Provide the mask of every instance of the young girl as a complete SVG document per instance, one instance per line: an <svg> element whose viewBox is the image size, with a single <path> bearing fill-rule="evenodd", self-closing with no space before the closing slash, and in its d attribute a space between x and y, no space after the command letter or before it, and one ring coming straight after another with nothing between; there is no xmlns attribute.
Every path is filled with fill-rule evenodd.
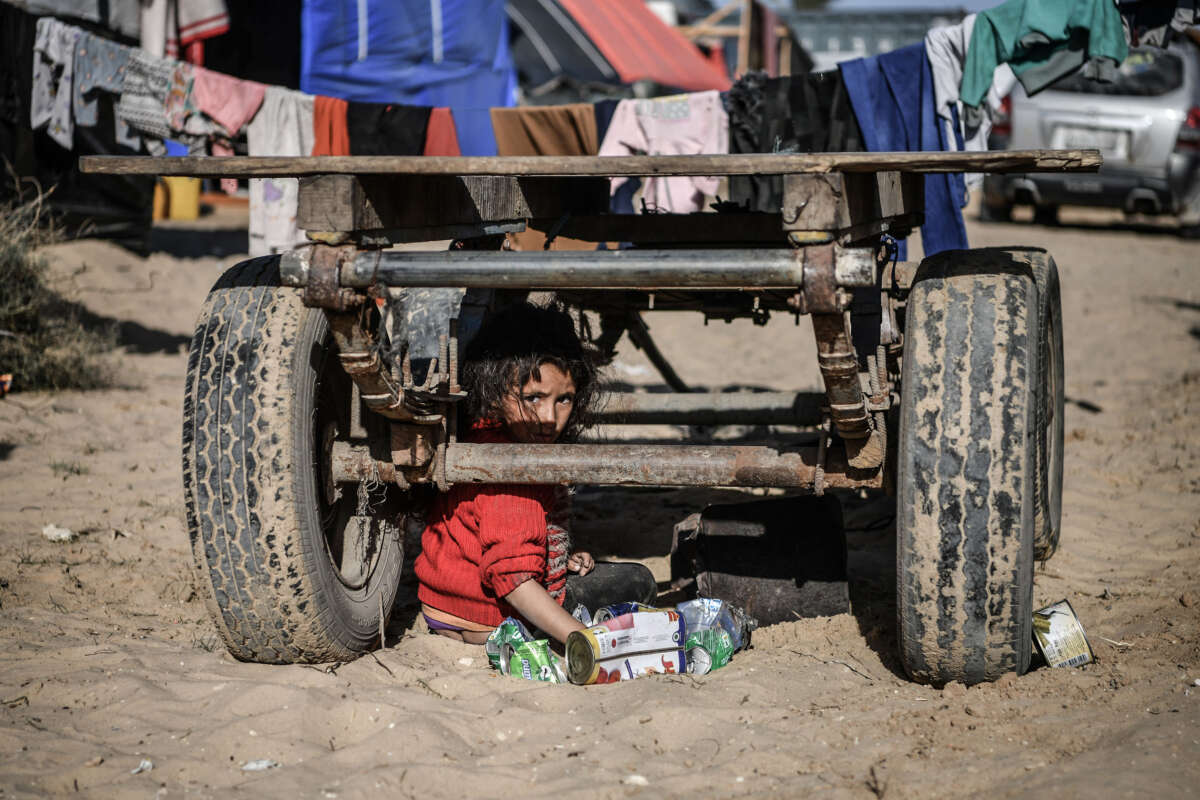
<svg viewBox="0 0 1200 800"><path fill-rule="evenodd" d="M596 563L588 552L570 552L568 493L562 486L523 484L458 484L439 497L431 512L415 567L424 618L433 632L471 643L482 643L506 616L516 616L561 643L571 631L585 627L569 613L580 603L592 611L610 603L630 601L653 604L658 588L648 568L636 563ZM469 423L463 441L483 443L549 443L574 440L585 425L598 390L595 361L582 344L569 314L564 309L519 303L491 316L467 348L462 367L462 383L469 393Z"/></svg>

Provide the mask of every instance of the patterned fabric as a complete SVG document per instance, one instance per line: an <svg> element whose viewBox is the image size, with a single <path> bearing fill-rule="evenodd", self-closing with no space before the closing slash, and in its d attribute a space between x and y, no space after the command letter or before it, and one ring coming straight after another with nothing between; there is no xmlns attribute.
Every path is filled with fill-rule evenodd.
<svg viewBox="0 0 1200 800"><path fill-rule="evenodd" d="M572 550L572 544L569 529L571 509L571 494L567 486L555 486L554 504L547 517L547 560L546 571L542 582L548 593L561 605L564 597L567 573L567 563Z"/></svg>
<svg viewBox="0 0 1200 800"><path fill-rule="evenodd" d="M133 50L127 67L122 95L117 107L117 114L135 129L161 140L170 137L171 132L167 111L167 102L175 75L174 62L153 57L139 50Z"/></svg>
<svg viewBox="0 0 1200 800"><path fill-rule="evenodd" d="M50 17L38 19L34 51L33 80L30 115L30 126L35 130L45 126L49 135L64 148L71 149L73 137L72 97L74 54L80 29L65 25Z"/></svg>
<svg viewBox="0 0 1200 800"><path fill-rule="evenodd" d="M313 97L287 89L268 87L260 110L246 128L249 156L301 156L310 154L313 147ZM249 235L250 255L256 256L289 250L306 242L304 232L297 227L298 182L296 178L250 179L249 185L250 203Z"/></svg>
<svg viewBox="0 0 1200 800"><path fill-rule="evenodd" d="M74 86L73 109L76 123L86 126L95 126L98 120L98 103L95 94L98 90L120 95L123 91L126 70L132 53L132 49L85 32L79 35L74 52Z"/></svg>

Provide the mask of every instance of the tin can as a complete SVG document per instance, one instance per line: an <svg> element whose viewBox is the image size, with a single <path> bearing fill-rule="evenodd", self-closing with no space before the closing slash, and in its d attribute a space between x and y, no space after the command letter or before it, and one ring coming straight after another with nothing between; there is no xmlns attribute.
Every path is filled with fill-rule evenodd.
<svg viewBox="0 0 1200 800"><path fill-rule="evenodd" d="M582 631L574 631L568 637L566 645L568 679L573 683L582 685L633 678L652 673L676 673L684 671L686 663L683 647L686 636L682 618L675 610L626 614Z"/></svg>
<svg viewBox="0 0 1200 800"><path fill-rule="evenodd" d="M623 602L602 607L596 611L592 618L593 625L598 625L615 618L631 613L663 611L662 609L635 602Z"/></svg>
<svg viewBox="0 0 1200 800"><path fill-rule="evenodd" d="M704 674L722 667L728 664L734 652L734 646L730 634L722 628L710 628L690 633L685 644L685 650L688 672L694 674Z"/></svg>
<svg viewBox="0 0 1200 800"><path fill-rule="evenodd" d="M1050 667L1077 667L1094 661L1094 655L1086 636L1083 627L1068 600L1064 599L1035 612L1033 618L1033 628L1034 640L1040 653Z"/></svg>

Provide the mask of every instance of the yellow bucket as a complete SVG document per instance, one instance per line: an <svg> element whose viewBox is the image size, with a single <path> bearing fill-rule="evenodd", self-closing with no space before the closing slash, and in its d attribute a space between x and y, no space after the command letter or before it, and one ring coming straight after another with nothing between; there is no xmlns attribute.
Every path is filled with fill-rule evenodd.
<svg viewBox="0 0 1200 800"><path fill-rule="evenodd" d="M201 179L192 177L164 177L163 180L167 186L168 202L168 218L172 220L194 220L199 218Z"/></svg>

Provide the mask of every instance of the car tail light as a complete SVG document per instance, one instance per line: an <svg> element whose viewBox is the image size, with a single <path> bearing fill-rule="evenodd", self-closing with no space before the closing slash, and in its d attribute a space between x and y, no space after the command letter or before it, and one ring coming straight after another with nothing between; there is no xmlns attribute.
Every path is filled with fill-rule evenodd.
<svg viewBox="0 0 1200 800"><path fill-rule="evenodd" d="M1012 105L1011 95L1008 95L1003 98L999 109L995 114L993 121L992 135L1011 136L1012 129L1011 125Z"/></svg>
<svg viewBox="0 0 1200 800"><path fill-rule="evenodd" d="M1200 151L1200 107L1193 107L1189 111L1180 129L1175 147L1175 151Z"/></svg>

